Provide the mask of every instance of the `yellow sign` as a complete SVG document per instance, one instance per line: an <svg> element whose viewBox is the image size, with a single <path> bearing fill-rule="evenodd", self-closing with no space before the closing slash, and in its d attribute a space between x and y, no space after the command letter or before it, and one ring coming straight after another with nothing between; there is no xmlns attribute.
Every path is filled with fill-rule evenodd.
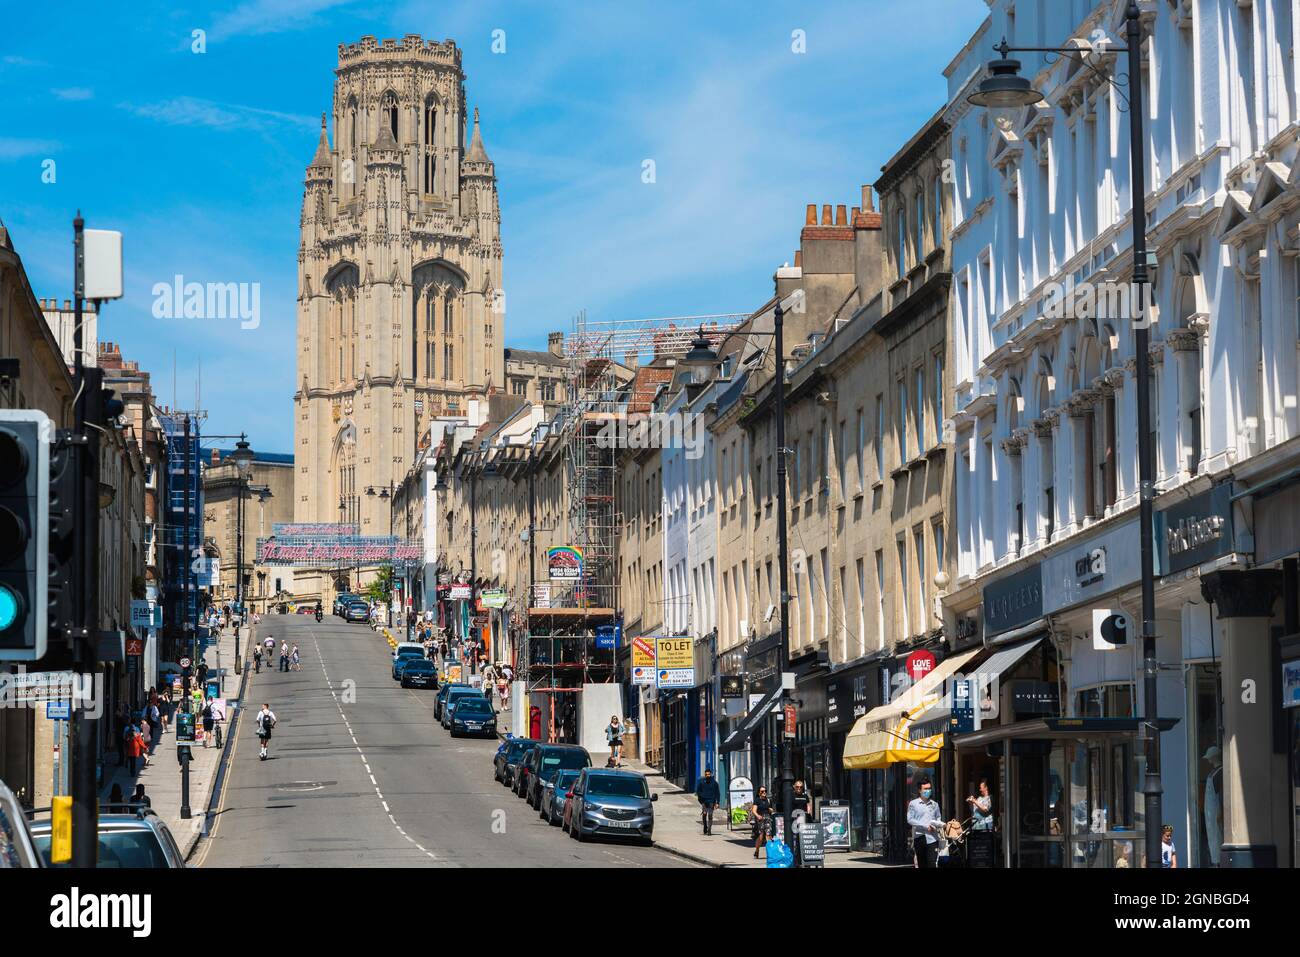
<svg viewBox="0 0 1300 957"><path fill-rule="evenodd" d="M51 812L52 810L50 857L51 863L66 863L71 861L72 853L72 796L65 795L51 797Z"/></svg>
<svg viewBox="0 0 1300 957"><path fill-rule="evenodd" d="M632 640L631 663L634 668L641 667L654 669L656 661L656 655L653 638L637 637Z"/></svg>
<svg viewBox="0 0 1300 957"><path fill-rule="evenodd" d="M656 644L657 657L656 666L659 670L670 669L693 668L694 664L693 653L693 640L688 638L658 638Z"/></svg>

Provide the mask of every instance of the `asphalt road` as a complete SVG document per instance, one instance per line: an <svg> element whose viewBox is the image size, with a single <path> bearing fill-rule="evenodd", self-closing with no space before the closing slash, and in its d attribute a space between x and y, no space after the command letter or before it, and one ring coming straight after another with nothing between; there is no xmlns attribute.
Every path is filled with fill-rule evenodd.
<svg viewBox="0 0 1300 957"><path fill-rule="evenodd" d="M259 635L298 644L303 663L301 672L278 673L276 662L251 677L220 802L208 837L201 844L192 862L205 867L479 867L687 867L695 865L655 848L622 844L578 843L538 818L536 811L492 779L493 740L453 738L432 720L433 691L404 689L390 678L391 655L385 640L368 627L327 616L320 625L310 616L268 615L259 626ZM278 717L268 760L260 761L254 716L265 701Z"/></svg>

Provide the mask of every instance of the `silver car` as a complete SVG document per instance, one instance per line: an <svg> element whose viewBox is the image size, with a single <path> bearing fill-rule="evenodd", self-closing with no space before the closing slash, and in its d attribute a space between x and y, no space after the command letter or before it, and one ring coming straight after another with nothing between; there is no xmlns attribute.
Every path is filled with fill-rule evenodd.
<svg viewBox="0 0 1300 957"><path fill-rule="evenodd" d="M645 776L635 771L588 768L583 770L571 788L572 796L568 798L564 809L563 826L578 842L597 836L636 838L647 844L653 844L654 803L659 795L650 793Z"/></svg>
<svg viewBox="0 0 1300 957"><path fill-rule="evenodd" d="M553 826L558 826L562 824L567 794L581 773L579 770L561 770L545 783L540 804L539 816Z"/></svg>
<svg viewBox="0 0 1300 957"><path fill-rule="evenodd" d="M167 826L155 812L142 805L113 805L100 805L97 858L99 868L185 868L184 859ZM50 864L50 850L52 821L46 818L32 821L30 829L34 844L46 867L69 867L68 863Z"/></svg>

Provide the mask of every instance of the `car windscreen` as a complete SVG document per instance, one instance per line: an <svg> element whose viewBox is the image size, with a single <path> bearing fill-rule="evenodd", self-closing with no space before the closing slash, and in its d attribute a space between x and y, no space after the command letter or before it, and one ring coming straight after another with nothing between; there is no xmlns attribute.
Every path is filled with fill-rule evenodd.
<svg viewBox="0 0 1300 957"><path fill-rule="evenodd" d="M591 775L588 780L587 793L591 795L643 798L648 796L646 781L639 777L616 775Z"/></svg>
<svg viewBox="0 0 1300 957"><path fill-rule="evenodd" d="M493 713L491 706L485 699L467 696L456 701L456 714L461 715L473 713L489 714Z"/></svg>
<svg viewBox="0 0 1300 957"><path fill-rule="evenodd" d="M577 779L579 772L575 770L560 770L555 776L554 781L555 785L561 789L565 789Z"/></svg>
<svg viewBox="0 0 1300 957"><path fill-rule="evenodd" d="M105 832L100 834L98 840L98 868L168 868L168 862L157 837L147 828ZM50 835L35 836L34 843L47 867L66 868L71 866L70 862L50 864Z"/></svg>
<svg viewBox="0 0 1300 957"><path fill-rule="evenodd" d="M411 660L405 665L404 670L408 673L433 673L434 669L433 663L424 659L415 658Z"/></svg>
<svg viewBox="0 0 1300 957"><path fill-rule="evenodd" d="M508 745L506 753L506 760L512 762L516 762L529 750L534 746L532 743L512 743Z"/></svg>
<svg viewBox="0 0 1300 957"><path fill-rule="evenodd" d="M564 748L566 749L547 749L542 752L541 766L548 776L557 769L581 769L590 766L590 760L585 750Z"/></svg>

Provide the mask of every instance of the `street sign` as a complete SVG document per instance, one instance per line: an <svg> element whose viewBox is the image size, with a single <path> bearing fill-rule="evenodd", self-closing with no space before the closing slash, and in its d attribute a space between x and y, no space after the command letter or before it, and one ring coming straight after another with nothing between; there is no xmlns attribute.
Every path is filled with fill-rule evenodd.
<svg viewBox="0 0 1300 957"><path fill-rule="evenodd" d="M126 640L126 654L129 656L141 656L143 653L143 640L139 638L134 638L128 637Z"/></svg>
<svg viewBox="0 0 1300 957"><path fill-rule="evenodd" d="M794 739L797 735L797 715L796 706L792 703L787 703L784 708L784 736L789 739Z"/></svg>
<svg viewBox="0 0 1300 957"><path fill-rule="evenodd" d="M179 661L181 668L185 669L191 667L191 659L188 657L182 657Z"/></svg>
<svg viewBox="0 0 1300 957"><path fill-rule="evenodd" d="M69 720L71 716L71 703L67 701L48 701L46 704L46 718L50 720Z"/></svg>

